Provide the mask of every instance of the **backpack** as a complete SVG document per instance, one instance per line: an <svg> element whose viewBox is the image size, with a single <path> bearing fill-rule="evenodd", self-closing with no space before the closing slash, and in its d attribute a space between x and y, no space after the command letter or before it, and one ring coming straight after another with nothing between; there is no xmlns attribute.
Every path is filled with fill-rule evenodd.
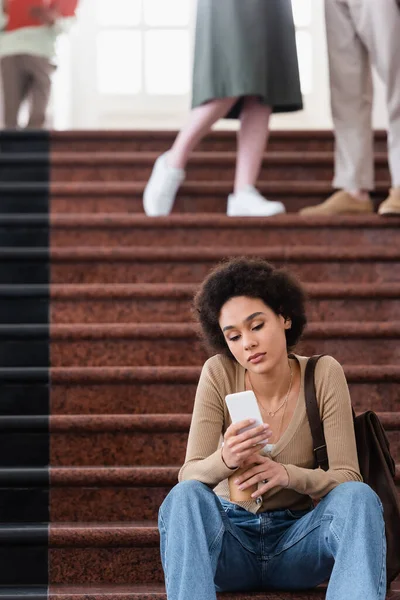
<svg viewBox="0 0 400 600"><path fill-rule="evenodd" d="M371 410L356 416L353 408L354 426L360 470L363 479L378 495L383 505L387 545L387 581L388 587L400 572L400 508L395 481L395 462L390 453L389 442L383 427L377 415ZM307 413L312 435L316 465L325 471L329 469L329 464L325 437L317 403L314 374L317 362L323 355L311 357L308 361L305 372L305 396Z"/></svg>

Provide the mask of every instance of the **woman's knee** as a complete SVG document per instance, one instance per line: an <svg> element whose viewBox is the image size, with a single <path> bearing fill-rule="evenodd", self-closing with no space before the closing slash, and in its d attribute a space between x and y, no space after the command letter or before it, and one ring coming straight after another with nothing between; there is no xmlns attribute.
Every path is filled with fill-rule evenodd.
<svg viewBox="0 0 400 600"><path fill-rule="evenodd" d="M209 487L202 483L196 480L186 480L179 483L173 487L161 505L160 511L164 510L176 504L180 507L183 507L187 503L192 504L199 498L201 498L213 493Z"/></svg>
<svg viewBox="0 0 400 600"><path fill-rule="evenodd" d="M331 491L328 495L337 502L353 505L357 506L358 510L365 508L365 507L378 508L382 510L382 504L380 498L368 484L362 482L350 481L339 485Z"/></svg>

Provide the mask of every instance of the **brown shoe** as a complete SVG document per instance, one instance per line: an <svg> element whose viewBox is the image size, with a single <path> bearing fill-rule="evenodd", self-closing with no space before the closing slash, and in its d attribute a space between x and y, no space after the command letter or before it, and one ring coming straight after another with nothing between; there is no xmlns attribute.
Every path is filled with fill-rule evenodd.
<svg viewBox="0 0 400 600"><path fill-rule="evenodd" d="M373 204L371 200L367 201L359 201L346 191L340 190L332 195L320 205L312 206L300 210L300 214L307 216L327 216L334 215L357 214L368 214L374 212Z"/></svg>
<svg viewBox="0 0 400 600"><path fill-rule="evenodd" d="M400 187L396 187L391 189L388 197L385 201L380 204L378 211L379 215L386 216L393 215L400 216Z"/></svg>

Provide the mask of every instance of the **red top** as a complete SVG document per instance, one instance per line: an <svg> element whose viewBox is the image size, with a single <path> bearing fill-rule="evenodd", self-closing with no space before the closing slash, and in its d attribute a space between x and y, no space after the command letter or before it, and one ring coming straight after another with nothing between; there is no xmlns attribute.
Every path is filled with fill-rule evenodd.
<svg viewBox="0 0 400 600"><path fill-rule="evenodd" d="M57 8L62 17L70 17L74 16L78 5L78 0L9 0L8 5L8 22L6 28L7 31L11 31L22 28L43 26L42 22L36 18L32 17L31 12L32 8L40 6L47 6Z"/></svg>

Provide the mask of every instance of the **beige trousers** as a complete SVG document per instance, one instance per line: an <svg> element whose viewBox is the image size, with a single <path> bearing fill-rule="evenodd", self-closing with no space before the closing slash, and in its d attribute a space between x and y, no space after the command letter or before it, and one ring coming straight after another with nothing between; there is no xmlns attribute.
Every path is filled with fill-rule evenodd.
<svg viewBox="0 0 400 600"><path fill-rule="evenodd" d="M42 129L46 122L46 114L51 92L51 75L54 70L54 66L48 58L26 54L20 54L1 57L1 68L3 93L4 126L9 129L16 129L18 125L18 116L23 101L28 98L30 106L27 128Z"/></svg>
<svg viewBox="0 0 400 600"><path fill-rule="evenodd" d="M393 186L400 186L400 10L396 0L325 0L325 9L331 91L331 102L336 144L335 151L335 175L333 183L334 187L350 190L363 189L374 189L374 177L372 113L373 92L371 73L371 64L375 67L386 88L386 97L389 119L388 143L389 163Z"/></svg>

